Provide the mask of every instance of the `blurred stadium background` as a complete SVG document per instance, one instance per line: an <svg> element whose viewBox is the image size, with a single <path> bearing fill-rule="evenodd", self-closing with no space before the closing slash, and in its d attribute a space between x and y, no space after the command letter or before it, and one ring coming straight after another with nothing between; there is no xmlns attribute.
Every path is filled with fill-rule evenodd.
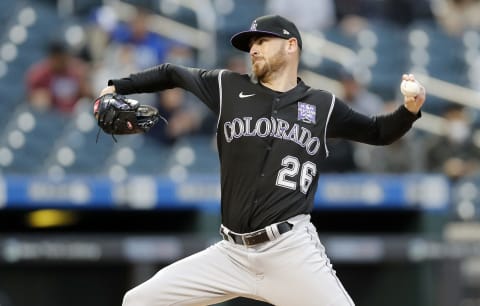
<svg viewBox="0 0 480 306"><path fill-rule="evenodd" d="M129 25L140 7L149 30L156 35L153 45L163 52L155 61L165 60L207 68L228 66L232 69L248 69L248 58L229 47L229 36L246 27L253 18L267 13L274 0L142 0L137 1L65 0L0 1L0 215L0 306L41 306L120 305L123 293L129 288L145 280L161 267L204 248L219 238L219 167L213 139L215 121L190 96L172 95L178 116L195 125L177 129L166 136L163 130L141 135L118 137L117 144L107 135L101 133L96 144L97 125L91 114L91 101L110 77L120 77L142 66L134 61L147 58L134 52L130 62L125 62L121 52L132 43L115 36L116 27ZM298 1L298 6L315 6L320 2L334 5L330 23L314 29L301 28L305 40L300 74L310 85L344 95L341 78L345 71L367 90L385 102L400 100L398 86L401 73L414 72L427 89L428 97L422 118L408 135L407 152L416 152L402 168L378 167L397 151L381 154L364 147L355 148L353 155L356 166L338 173L326 170L320 179L313 220L340 278L358 305L461 306L480 306L480 251L479 148L480 28L470 24L452 30L442 18L442 9L448 4L476 12L478 1L408 0ZM69 112L32 102L27 76L31 68L45 58L48 43L60 40L65 43L70 53L86 64L90 89ZM428 145L432 139L448 137L450 126L444 110L459 105L468 116L468 141L474 146L464 158L470 160L463 167L457 163L429 166ZM266 305L255 301L238 299L222 305ZM177 114L162 103L162 110L173 117ZM165 97L155 97L152 103L169 100Z"/></svg>

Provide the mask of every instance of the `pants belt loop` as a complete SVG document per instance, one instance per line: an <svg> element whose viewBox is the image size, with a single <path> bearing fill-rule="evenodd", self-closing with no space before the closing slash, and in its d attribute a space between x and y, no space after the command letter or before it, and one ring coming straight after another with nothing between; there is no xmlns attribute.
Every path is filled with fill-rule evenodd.
<svg viewBox="0 0 480 306"><path fill-rule="evenodd" d="M243 235L241 235L241 238L244 246L248 246L248 244L245 239L245 236Z"/></svg>
<svg viewBox="0 0 480 306"><path fill-rule="evenodd" d="M281 236L281 235L278 229L278 224L275 224L271 226L273 233L274 237L277 238Z"/></svg>
<svg viewBox="0 0 480 306"><path fill-rule="evenodd" d="M222 224L221 227L221 233L228 239L228 241L235 243L235 242L231 236L229 234L230 230Z"/></svg>
<svg viewBox="0 0 480 306"><path fill-rule="evenodd" d="M270 225L265 228L266 232L267 235L270 241L274 240L276 237L275 233L273 229L274 226Z"/></svg>

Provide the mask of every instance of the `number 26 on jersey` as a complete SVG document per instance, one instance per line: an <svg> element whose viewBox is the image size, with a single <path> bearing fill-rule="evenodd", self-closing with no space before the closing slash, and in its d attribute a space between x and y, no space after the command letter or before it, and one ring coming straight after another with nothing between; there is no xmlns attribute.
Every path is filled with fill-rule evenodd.
<svg viewBox="0 0 480 306"><path fill-rule="evenodd" d="M296 157L288 155L282 159L281 164L283 168L279 170L276 181L276 185L282 187L293 190L297 190L297 176L300 175L299 182L299 188L302 193L306 194L315 176L317 171L316 166L313 162L307 161L302 164L300 162Z"/></svg>

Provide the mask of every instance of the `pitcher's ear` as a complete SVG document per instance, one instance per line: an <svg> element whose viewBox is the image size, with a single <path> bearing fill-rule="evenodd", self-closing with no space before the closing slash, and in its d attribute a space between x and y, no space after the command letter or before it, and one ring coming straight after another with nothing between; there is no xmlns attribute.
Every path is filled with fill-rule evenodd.
<svg viewBox="0 0 480 306"><path fill-rule="evenodd" d="M289 38L287 42L287 50L289 53L293 53L299 48L298 46L298 42L296 38Z"/></svg>

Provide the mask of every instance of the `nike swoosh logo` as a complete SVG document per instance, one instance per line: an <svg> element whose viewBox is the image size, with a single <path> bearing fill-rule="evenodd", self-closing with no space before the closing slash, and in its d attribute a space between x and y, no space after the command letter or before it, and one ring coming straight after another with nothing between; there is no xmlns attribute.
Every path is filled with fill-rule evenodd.
<svg viewBox="0 0 480 306"><path fill-rule="evenodd" d="M238 98L243 98L241 99L251 97L257 95L255 94L245 94L242 92L240 92L238 96L240 97Z"/></svg>

